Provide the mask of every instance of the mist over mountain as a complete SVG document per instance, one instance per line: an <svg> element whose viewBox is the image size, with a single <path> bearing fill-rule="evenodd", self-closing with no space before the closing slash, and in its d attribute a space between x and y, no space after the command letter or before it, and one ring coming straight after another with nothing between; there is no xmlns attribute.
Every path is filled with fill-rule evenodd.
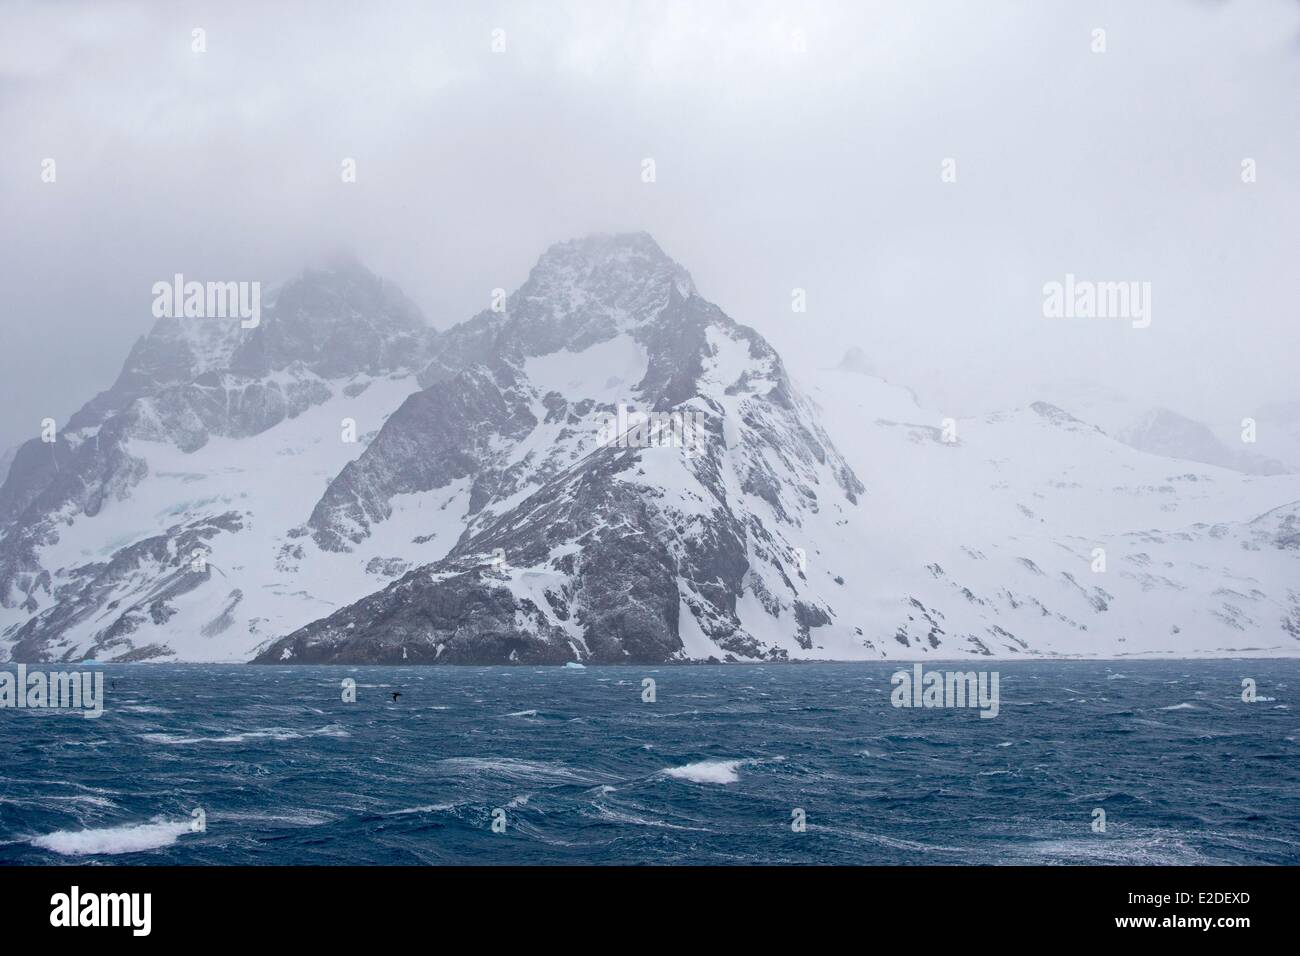
<svg viewBox="0 0 1300 956"><path fill-rule="evenodd" d="M1300 590L1296 584L1300 475L1248 473L1203 426L1160 415L1134 433L1099 427L1084 410L1031 399L1020 409L961 419L922 406L909 388L880 379L865 348L836 365L793 376L770 343L702 297L689 273L645 233L595 235L550 246L517 289L474 317L437 333L395 286L346 257L307 270L270 292L256 328L231 319L164 318L132 348L117 380L54 432L19 447L0 494L0 653L10 660L173 660L289 662L522 663L914 658L967 656L1290 655L1300 650Z"/></svg>
<svg viewBox="0 0 1300 956"><path fill-rule="evenodd" d="M1242 419L1295 400L1294 224L1300 216L1300 45L1300 5L1291 0L1221 3L1168 0L1103 4L1091 21L1068 2L996 0L978 11L944 0L920 16L914 3L678 4L669 11L556 0L551 16L520 0L469 6L398 0L364 8L337 3L218 4L195 10L134 0L11 4L0 39L0 123L6 147L0 159L0 286L4 291L7 366L0 380L0 448L35 438L45 417L64 422L120 372L126 342L150 331L149 285L164 277L272 281L292 274L320 250L350 243L444 332L486 306L492 289L521 286L543 248L572 235L645 229L690 270L711 301L762 334L790 366L832 365L856 343L883 377L916 390L928 407L959 418L1038 399L1070 405L1031 386L1077 377L1206 424L1230 448ZM1152 324L1044 318L1042 287L1071 273L1083 279L1150 281ZM1257 453L1298 468L1269 444L1277 429L1261 429ZM790 311L794 288L806 292L807 313ZM1107 52L1094 52L1093 30L1106 30ZM197 53L190 33L201 26L209 42ZM655 182L642 181L644 160L656 162ZM41 178L46 158L58 166L54 182ZM493 30L505 30L504 49L493 51Z"/></svg>

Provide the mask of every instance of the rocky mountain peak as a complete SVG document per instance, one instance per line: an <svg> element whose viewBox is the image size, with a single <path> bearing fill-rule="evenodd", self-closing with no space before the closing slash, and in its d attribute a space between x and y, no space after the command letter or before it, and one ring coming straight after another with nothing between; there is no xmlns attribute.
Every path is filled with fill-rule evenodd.
<svg viewBox="0 0 1300 956"><path fill-rule="evenodd" d="M574 278L617 277L632 278L639 275L667 276L679 279L684 293L693 290L689 273L665 253L649 233L640 231L631 233L595 234L554 243L541 255L531 274L530 280L558 273Z"/></svg>
<svg viewBox="0 0 1300 956"><path fill-rule="evenodd" d="M373 273L353 257L340 254L309 268L273 292L262 324L249 332L230 362L232 370L242 374L258 376L299 362L326 378L359 373L380 374L417 362L437 335L416 307L397 286Z"/></svg>
<svg viewBox="0 0 1300 956"><path fill-rule="evenodd" d="M837 367L841 371L863 375L876 376L877 372L874 366L868 358L866 353L861 347L853 346L847 349Z"/></svg>
<svg viewBox="0 0 1300 956"><path fill-rule="evenodd" d="M673 304L698 298L690 273L667 255L647 232L596 234L553 244L542 254L524 283L496 308L487 309L444 334L435 345L432 359L420 377L424 386L440 382L475 364L490 365L564 351L579 352L624 333L640 333Z"/></svg>
<svg viewBox="0 0 1300 956"><path fill-rule="evenodd" d="M529 354L543 354L561 347L578 348L636 327L658 315L674 296L688 297L696 293L689 273L664 253L649 234L641 233L597 235L555 244L543 254L525 282L508 300L507 311Z"/></svg>
<svg viewBox="0 0 1300 956"><path fill-rule="evenodd" d="M298 363L327 378L363 372L380 374L417 361L437 334L424 320L418 308L393 284L374 274L350 253L335 253L309 267L285 283L258 289L256 317L182 315L159 317L148 334L137 341L110 393L118 399L114 406L165 387L191 383L208 374L230 372L253 379Z"/></svg>

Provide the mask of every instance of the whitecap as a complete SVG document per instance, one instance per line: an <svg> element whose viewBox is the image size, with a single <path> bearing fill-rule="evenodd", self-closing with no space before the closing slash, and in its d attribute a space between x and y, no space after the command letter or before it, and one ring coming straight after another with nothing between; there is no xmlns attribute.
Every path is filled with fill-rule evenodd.
<svg viewBox="0 0 1300 956"><path fill-rule="evenodd" d="M593 808L600 817L613 823L662 828L681 831L710 832L708 828L687 826L670 823L666 821L648 818L621 811L602 805L595 805Z"/></svg>
<svg viewBox="0 0 1300 956"><path fill-rule="evenodd" d="M59 831L31 839L33 845L64 855L73 856L132 853L156 849L174 844L180 836L191 831L190 820L163 820L159 818L150 823L73 831Z"/></svg>
<svg viewBox="0 0 1300 956"><path fill-rule="evenodd" d="M539 783L543 785L558 785L589 782L596 782L584 771L577 771L563 764L501 757L454 757L438 760L438 766L458 775L474 778L496 778L509 781Z"/></svg>
<svg viewBox="0 0 1300 956"><path fill-rule="evenodd" d="M728 784L738 782L739 778L738 770L741 766L751 762L743 760L713 760L695 762L679 767L662 770L663 776L699 783Z"/></svg>
<svg viewBox="0 0 1300 956"><path fill-rule="evenodd" d="M283 741L315 736L348 737L352 735L340 725L333 724L302 733L284 728L270 728L212 737L188 737L174 734L160 733L141 734L140 737L148 742L169 745L189 745L201 743L240 743L251 740L265 739Z"/></svg>
<svg viewBox="0 0 1300 956"><path fill-rule="evenodd" d="M390 811L385 815L403 815L450 811L456 808L456 804L450 803L445 804L432 804L400 809L394 811Z"/></svg>
<svg viewBox="0 0 1300 956"><path fill-rule="evenodd" d="M214 818L221 822L236 821L256 824L261 823L309 827L332 823L337 818L324 811L304 809L300 811L287 813L257 813L223 812Z"/></svg>

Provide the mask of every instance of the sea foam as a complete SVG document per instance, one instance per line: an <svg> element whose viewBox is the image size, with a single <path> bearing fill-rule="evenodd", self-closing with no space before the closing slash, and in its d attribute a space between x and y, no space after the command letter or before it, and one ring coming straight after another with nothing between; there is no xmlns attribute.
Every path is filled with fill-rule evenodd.
<svg viewBox="0 0 1300 956"><path fill-rule="evenodd" d="M174 844L180 836L192 830L190 820L157 820L146 824L136 824L76 831L59 831L32 839L31 844L62 855L73 856L132 853L155 849Z"/></svg>

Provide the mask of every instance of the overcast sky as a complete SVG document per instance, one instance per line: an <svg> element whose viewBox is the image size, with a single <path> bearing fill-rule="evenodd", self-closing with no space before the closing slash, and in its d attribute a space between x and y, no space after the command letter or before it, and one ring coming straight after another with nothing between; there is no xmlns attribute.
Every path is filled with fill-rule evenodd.
<svg viewBox="0 0 1300 956"><path fill-rule="evenodd" d="M133 341L152 324L150 285L179 271L196 279L283 279L329 247L345 246L402 287L443 329L487 306L492 287L515 288L548 243L596 231L648 230L694 277L701 293L767 336L798 372L831 364L855 344L884 372L956 416L1034 400L1044 382L1087 379L1216 423L1237 422L1263 401L1300 400L1300 4L1292 0L1055 2L709 3L220 3L7 2L0 15L0 446L36 435L43 416L62 420L114 378ZM1151 282L1151 323L1043 317L1043 286L1064 277ZM791 313L791 289L807 289L807 313ZM357 183L340 181L343 158L356 158ZM56 159L57 182L41 182L43 159ZM1255 160L1258 181L1242 183L1242 160ZM655 159L657 182L641 182L645 157ZM956 159L956 183L940 179L944 159ZM194 28L206 30L206 53L192 51ZM1105 53L1093 52L1096 28L1105 29ZM491 49L496 29L504 30L505 52Z"/></svg>

